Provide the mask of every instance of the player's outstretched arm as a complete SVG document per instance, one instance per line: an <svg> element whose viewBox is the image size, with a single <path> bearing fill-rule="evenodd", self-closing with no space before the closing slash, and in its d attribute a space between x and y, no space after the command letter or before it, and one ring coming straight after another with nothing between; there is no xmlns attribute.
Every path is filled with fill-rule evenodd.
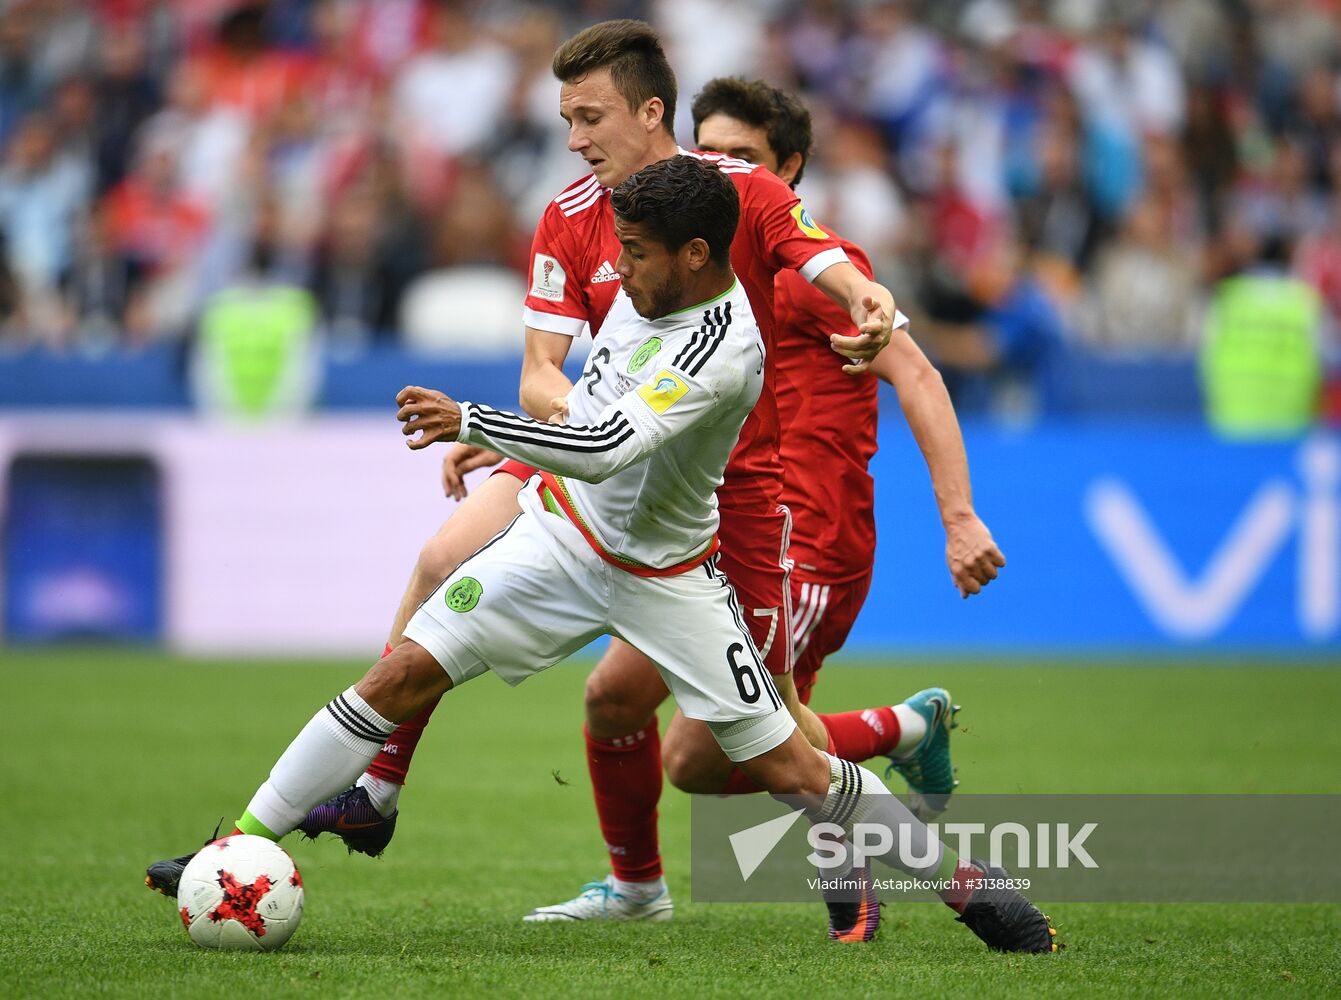
<svg viewBox="0 0 1341 1000"><path fill-rule="evenodd" d="M419 450L435 442L456 440L488 448L541 469L590 482L600 482L636 463L712 414L715 399L731 391L730 387L709 388L681 372L663 369L639 387L605 408L593 422L582 424L552 423L470 402L457 402L440 392L410 385L397 395L398 416L411 449ZM549 410L559 400L551 400Z"/></svg>
<svg viewBox="0 0 1341 1000"><path fill-rule="evenodd" d="M974 511L968 464L958 420L941 375L904 329L895 331L889 347L871 363L871 371L895 387L902 410L927 465L947 539L946 558L954 583L963 598L977 593L995 578L1006 561L987 527Z"/></svg>
<svg viewBox="0 0 1341 1000"><path fill-rule="evenodd" d="M889 343L896 325L907 320L897 310L892 294L886 287L868 278L850 261L843 261L826 267L814 280L814 285L849 312L857 329L856 335L831 335L830 342L835 351L853 360L854 364L844 365L844 371L853 374L865 372L870 363Z"/></svg>

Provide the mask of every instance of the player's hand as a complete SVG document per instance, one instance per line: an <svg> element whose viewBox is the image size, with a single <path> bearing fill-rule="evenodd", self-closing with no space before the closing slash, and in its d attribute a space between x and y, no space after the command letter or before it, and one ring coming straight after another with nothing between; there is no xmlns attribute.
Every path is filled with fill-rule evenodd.
<svg viewBox="0 0 1341 1000"><path fill-rule="evenodd" d="M859 306L853 309L852 318L857 327L857 336L830 335L831 347L838 353L853 360L853 364L843 365L843 371L849 374L863 374L868 371L870 362L890 341L893 331L893 312L889 311L873 296L864 296Z"/></svg>
<svg viewBox="0 0 1341 1000"><path fill-rule="evenodd" d="M439 441L455 441L461 427L461 410L459 404L441 392L416 386L407 386L397 394L396 401L400 408L396 417L403 424L402 433L409 438L407 445L413 450L419 450Z"/></svg>
<svg viewBox="0 0 1341 1000"><path fill-rule="evenodd" d="M1006 565L1005 557L995 543L986 525L974 513L950 523L946 529L947 540L946 559L955 585L964 599L976 594L998 576L998 570Z"/></svg>
<svg viewBox="0 0 1341 1000"><path fill-rule="evenodd" d="M553 424L565 424L569 413L569 409L568 402L566 397L556 397L551 400L551 405L553 412L548 419L548 423Z"/></svg>
<svg viewBox="0 0 1341 1000"><path fill-rule="evenodd" d="M445 496L459 501L465 499L467 491L464 480L466 474L476 469L494 466L503 460L503 455L478 446L454 442L448 449L442 464L442 484Z"/></svg>

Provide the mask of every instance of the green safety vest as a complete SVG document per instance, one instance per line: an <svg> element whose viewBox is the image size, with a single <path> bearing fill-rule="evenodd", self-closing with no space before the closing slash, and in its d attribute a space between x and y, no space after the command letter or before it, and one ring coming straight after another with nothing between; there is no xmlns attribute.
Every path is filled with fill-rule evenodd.
<svg viewBox="0 0 1341 1000"><path fill-rule="evenodd" d="M1317 333L1322 317L1322 304L1316 292L1307 283L1287 276L1246 274L1222 281L1215 289L1212 312L1200 353L1200 371L1210 424L1219 432L1232 437L1277 437L1301 433L1315 421L1321 375Z"/></svg>
<svg viewBox="0 0 1341 1000"><path fill-rule="evenodd" d="M261 417L281 403L286 389L302 379L302 368L307 365L317 316L316 304L308 291L292 286L240 286L217 293L206 302L201 323L201 348L211 384L227 410L249 418Z"/></svg>

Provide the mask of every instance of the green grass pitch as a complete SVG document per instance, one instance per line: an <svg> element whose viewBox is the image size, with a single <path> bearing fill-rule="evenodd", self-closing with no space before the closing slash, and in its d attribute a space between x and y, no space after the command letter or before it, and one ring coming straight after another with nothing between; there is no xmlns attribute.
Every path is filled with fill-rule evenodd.
<svg viewBox="0 0 1341 1000"><path fill-rule="evenodd" d="M827 943L820 905L689 905L687 797L668 789L662 807L663 844L678 910L674 922L651 926L523 925L518 918L533 905L557 901L607 870L590 800L579 729L583 668L561 666L515 690L487 677L447 697L420 749L391 851L380 861L348 856L336 842L286 842L304 873L308 898L304 924L284 951L269 955L206 953L189 944L171 904L140 886L144 864L197 846L221 814L231 823L277 754L317 708L361 673L361 663L189 662L145 651L3 651L6 833L0 863L0 996L505 996L509 997L768 996L1336 996L1341 989L1341 905L1057 905L1049 907L1068 947L1056 956L994 956L938 905L887 906L881 936L869 947ZM1341 671L1320 665L1012 665L862 664L841 661L826 668L815 706L824 711L892 701L931 683L945 684L965 707L954 747L964 792L1341 792Z"/></svg>

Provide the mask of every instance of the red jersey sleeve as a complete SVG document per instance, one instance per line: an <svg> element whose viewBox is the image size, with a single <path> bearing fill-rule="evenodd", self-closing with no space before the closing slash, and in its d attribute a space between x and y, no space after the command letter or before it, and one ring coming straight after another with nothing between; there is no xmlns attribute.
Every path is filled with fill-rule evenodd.
<svg viewBox="0 0 1341 1000"><path fill-rule="evenodd" d="M814 222L793 190L767 170L760 168L752 171L747 181L741 185L742 203L742 219L750 217L760 237L758 244L759 257L773 270L794 269L811 282L827 267L848 260L848 256L837 239Z"/></svg>
<svg viewBox="0 0 1341 1000"><path fill-rule="evenodd" d="M576 336L581 334L590 314L590 304L587 300L583 256L574 245L573 228L558 201L550 203L536 230L530 253L529 286L524 308L524 321L526 326L543 331Z"/></svg>

